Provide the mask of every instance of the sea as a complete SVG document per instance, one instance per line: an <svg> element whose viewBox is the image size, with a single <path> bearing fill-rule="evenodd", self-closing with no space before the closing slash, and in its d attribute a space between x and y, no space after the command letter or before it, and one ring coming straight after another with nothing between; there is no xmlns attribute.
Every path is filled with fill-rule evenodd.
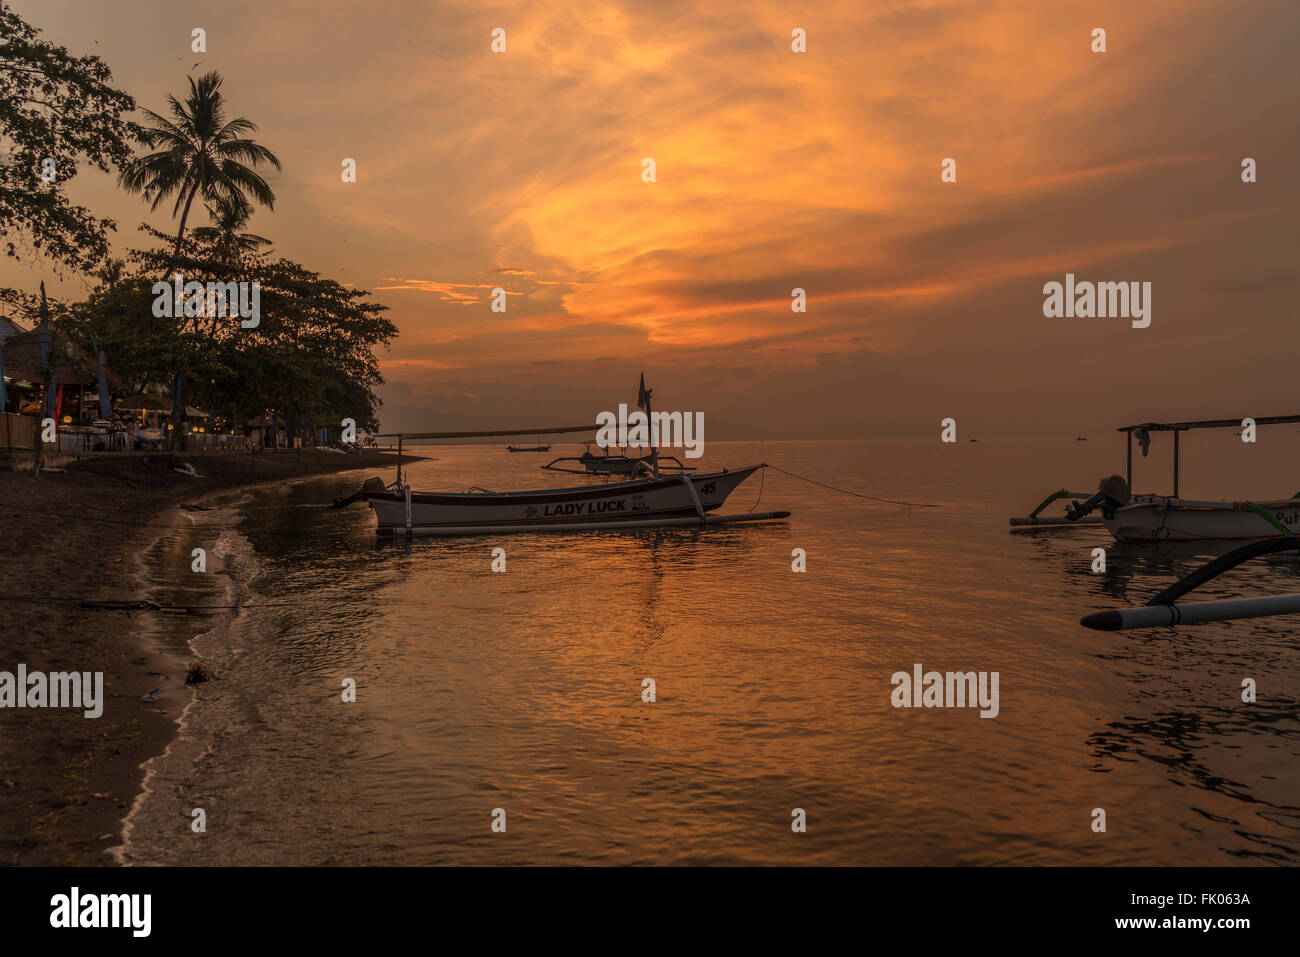
<svg viewBox="0 0 1300 957"><path fill-rule="evenodd" d="M1125 464L1123 435L935 440L708 442L702 469L771 463L732 493L724 512L790 510L787 521L684 528L385 541L366 506L330 507L375 472L353 472L224 494L175 520L139 559L150 599L197 609L192 615L137 615L141 635L208 666L166 752L152 759L114 855L123 864L429 865L1275 865L1300 863L1300 616L1106 633L1080 627L1080 617L1101 608L1139 604L1225 548L1116 545L1101 526L1013 533L1008 524L1055 490L1088 491ZM1246 446L1233 431L1183 436L1181 490L1186 497L1279 498L1300 491L1296 430L1281 426ZM540 470L550 458L582 451L566 443L548 454L508 453L503 445L421 446L406 475L417 490L554 488L600 480ZM997 674L998 708L898 706L895 676L916 670ZM1298 592L1295 555L1253 561L1196 591L1204 599ZM1135 451L1135 489L1170 491L1170 444L1157 433L1148 458ZM192 572L193 548L206 549L207 572Z"/></svg>

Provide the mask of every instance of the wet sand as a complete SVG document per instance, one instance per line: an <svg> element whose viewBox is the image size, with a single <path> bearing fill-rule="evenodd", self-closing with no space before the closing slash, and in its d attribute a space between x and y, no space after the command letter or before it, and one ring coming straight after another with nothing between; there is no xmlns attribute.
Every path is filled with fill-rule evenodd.
<svg viewBox="0 0 1300 957"><path fill-rule="evenodd" d="M30 670L104 672L103 715L89 720L77 709L1 709L0 719L0 863L35 865L112 865L107 850L118 843L122 822L143 780L142 762L163 751L191 694L184 684L186 661L140 638L135 617L158 612L89 610L78 606L82 598L137 599L144 594L135 558L166 526L186 521L181 507L225 490L331 472L365 469L371 474L391 467L395 455L374 451L351 455L305 450L178 455L94 456L69 465L65 473L0 472L0 522L4 545L0 552L0 670L13 672L21 662ZM173 470L188 461L202 478L193 478ZM145 705L139 698L157 687L157 701Z"/></svg>

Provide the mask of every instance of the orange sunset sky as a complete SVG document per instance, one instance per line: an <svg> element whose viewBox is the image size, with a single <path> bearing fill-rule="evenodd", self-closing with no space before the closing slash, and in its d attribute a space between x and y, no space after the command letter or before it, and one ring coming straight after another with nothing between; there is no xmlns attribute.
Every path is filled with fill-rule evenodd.
<svg viewBox="0 0 1300 957"><path fill-rule="evenodd" d="M956 416L964 434L1073 433L1147 419L1300 413L1296 376L1300 178L1300 76L1294 52L1300 8L1293 0L794 2L341 2L337 0L9 0L52 41L103 57L138 104L161 112L190 72L221 71L231 114L248 116L284 164L275 211L260 210L249 225L288 257L376 294L402 332L383 362L386 430L577 424L634 396L642 368L662 408L706 411L710 438L936 435L941 417ZM1069 272L1081 279L1151 282L1153 323L1043 317L1043 284ZM117 248L139 245L139 222L169 227L170 202L154 214L99 173L81 173L72 195L118 223ZM90 280L56 278L43 262L2 262L0 283L83 296ZM489 290L509 290L507 314L490 311ZM808 312L791 313L791 288L807 289ZM189 51L193 27L207 30L208 53ZM1241 183L1242 158L1258 161L1258 183ZM342 158L357 159L358 183L341 182ZM957 160L957 183L939 181L944 157ZM490 52L494 27L507 30L507 53ZM642 158L657 161L657 183L641 182ZM1091 52L1093 28L1107 30L1107 53ZM793 28L807 31L807 53L791 52Z"/></svg>

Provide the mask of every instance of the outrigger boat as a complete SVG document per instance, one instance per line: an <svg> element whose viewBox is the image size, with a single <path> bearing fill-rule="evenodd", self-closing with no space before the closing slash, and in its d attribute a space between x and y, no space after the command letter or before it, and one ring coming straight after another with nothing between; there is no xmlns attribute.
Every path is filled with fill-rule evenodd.
<svg viewBox="0 0 1300 957"><path fill-rule="evenodd" d="M677 526L699 526L782 519L791 515L786 511L726 515L715 514L735 488L765 465L697 474L667 473L659 468L657 449L639 462L650 473L622 482L555 489L497 492L475 487L463 493L415 491L405 482L401 467L402 444L408 440L595 431L595 425L497 432L397 433L382 437L398 437L397 481L385 487L380 479L372 479L351 499L364 498L376 514L379 535L428 535L445 536ZM641 407L650 415L648 392Z"/></svg>
<svg viewBox="0 0 1300 957"><path fill-rule="evenodd" d="M1242 419L1225 419L1170 423L1145 423L1122 427L1116 431L1127 432L1127 463L1125 476L1113 475L1101 481L1098 491L1092 494L1064 491L1053 492L1027 517L1009 519L1012 527L1061 526L1102 523L1118 542L1140 543L1251 540L1293 536L1300 528L1300 493L1290 498L1254 501L1196 500L1179 497L1180 435L1185 430L1212 428L1242 428ZM1131 493L1133 441L1136 437L1145 457L1152 432L1173 432L1173 495L1135 494ZM1060 499L1085 499L1071 502L1064 517L1039 516L1048 505ZM1254 418L1255 425L1299 423L1300 415Z"/></svg>
<svg viewBox="0 0 1300 957"><path fill-rule="evenodd" d="M400 482L382 490L365 491L364 497L376 514L379 534L432 535L474 535L516 532L569 531L667 526L707 525L786 518L789 511L724 515L713 514L734 489L763 466L757 465L741 469L699 474L656 475L613 484L497 493L475 488L465 493L422 492Z"/></svg>
<svg viewBox="0 0 1300 957"><path fill-rule="evenodd" d="M508 445L506 450L511 453L532 452L542 453L550 451L551 445L541 445L526 447L519 447Z"/></svg>

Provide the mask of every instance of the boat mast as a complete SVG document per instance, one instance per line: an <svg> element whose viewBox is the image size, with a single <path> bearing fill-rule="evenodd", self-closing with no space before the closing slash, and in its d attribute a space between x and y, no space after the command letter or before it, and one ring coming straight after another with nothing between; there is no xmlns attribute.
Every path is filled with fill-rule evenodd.
<svg viewBox="0 0 1300 957"><path fill-rule="evenodd" d="M1180 430L1175 428L1174 432L1173 453L1173 498L1179 498L1180 449Z"/></svg>
<svg viewBox="0 0 1300 957"><path fill-rule="evenodd" d="M659 477L658 454L654 439L652 408L651 404L652 390L645 388L644 375L642 371L638 399L638 406L642 408L647 418L647 432L650 450L650 461L654 476Z"/></svg>

